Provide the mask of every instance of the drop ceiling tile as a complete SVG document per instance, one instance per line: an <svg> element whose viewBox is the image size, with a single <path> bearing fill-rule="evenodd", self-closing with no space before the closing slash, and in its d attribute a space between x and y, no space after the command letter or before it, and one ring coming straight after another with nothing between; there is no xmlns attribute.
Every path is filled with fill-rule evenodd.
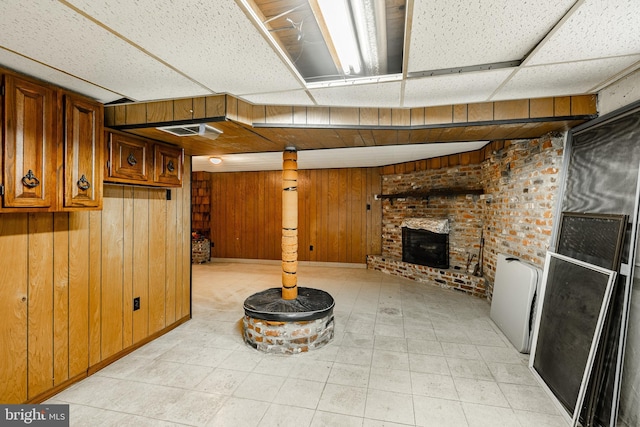
<svg viewBox="0 0 640 427"><path fill-rule="evenodd" d="M398 145L312 150L298 150L298 169L318 169L364 167L373 167L419 160L476 150L486 145L487 141L464 142ZM219 156L223 162L215 166L208 161L209 156L193 156L192 171L225 172L276 170L282 170L282 152L268 152L264 153L232 154Z"/></svg>
<svg viewBox="0 0 640 427"><path fill-rule="evenodd" d="M442 144L435 143L396 145L369 147L342 148L319 150L304 150L299 152L298 161L299 167L305 169L330 168L365 167L373 167L419 160L480 149L487 144L487 141L474 141L470 142L458 142Z"/></svg>
<svg viewBox="0 0 640 427"><path fill-rule="evenodd" d="M496 93L492 100L501 100L571 95L588 93L612 77L631 66L640 60L640 55L558 64L546 65L531 67L523 67L500 89Z"/></svg>
<svg viewBox="0 0 640 427"><path fill-rule="evenodd" d="M273 91L300 89L303 85L288 68L234 0L203 1L199 0L153 0L143 1L115 0L107 2L99 2L91 0L71 0L70 2L105 25L215 92L239 95L262 92L267 88Z"/></svg>
<svg viewBox="0 0 640 427"><path fill-rule="evenodd" d="M357 84L314 89L309 90L319 106L365 107L392 108L400 107L400 96L402 83L398 81L369 84Z"/></svg>
<svg viewBox="0 0 640 427"><path fill-rule="evenodd" d="M526 65L544 64L636 54L640 54L640 32L638 26L640 22L640 3L636 0L587 0L574 10L562 24L527 61Z"/></svg>
<svg viewBox="0 0 640 427"><path fill-rule="evenodd" d="M59 2L44 0L34 0L26 2L0 2L0 46L57 69L134 100L142 100L203 95L211 92L162 64Z"/></svg>
<svg viewBox="0 0 640 427"><path fill-rule="evenodd" d="M102 103L107 103L122 98L121 94L115 93L47 66L23 57L14 53L0 48L0 64L5 67L14 70L21 70L28 75L56 85L63 88L70 90L96 100Z"/></svg>
<svg viewBox="0 0 640 427"><path fill-rule="evenodd" d="M574 2L573 0L542 1L480 0L471 2L464 0L431 0L415 2L410 38L408 72L443 69L523 59L567 11Z"/></svg>
<svg viewBox="0 0 640 427"><path fill-rule="evenodd" d="M269 93L262 93L246 95L243 95L242 98L247 101L255 104L272 105L291 105L310 106L314 105L313 101L309 96L306 91L300 90L296 91L277 92Z"/></svg>
<svg viewBox="0 0 640 427"><path fill-rule="evenodd" d="M471 103L487 101L495 90L496 90L515 69L501 69L495 70L470 73L455 74L408 79L405 86L404 107L416 107Z"/></svg>

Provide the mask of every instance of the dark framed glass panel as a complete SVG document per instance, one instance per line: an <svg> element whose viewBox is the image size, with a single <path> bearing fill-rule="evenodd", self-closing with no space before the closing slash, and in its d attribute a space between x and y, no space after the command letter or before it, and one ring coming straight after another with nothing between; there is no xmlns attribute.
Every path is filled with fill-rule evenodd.
<svg viewBox="0 0 640 427"><path fill-rule="evenodd" d="M543 298L538 316L530 364L534 371L572 417L576 416L576 408L581 408L606 312L609 303L616 272L604 269L549 252L547 258L543 280Z"/></svg>
<svg viewBox="0 0 640 427"><path fill-rule="evenodd" d="M436 268L449 269L449 249L448 234L435 233L427 230L413 229L406 227L402 227L402 261L409 263L428 266Z"/></svg>

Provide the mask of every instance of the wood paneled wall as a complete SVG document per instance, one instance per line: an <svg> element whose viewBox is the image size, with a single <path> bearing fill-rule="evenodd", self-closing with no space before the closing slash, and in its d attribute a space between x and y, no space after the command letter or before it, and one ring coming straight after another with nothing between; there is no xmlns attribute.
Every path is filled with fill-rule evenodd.
<svg viewBox="0 0 640 427"><path fill-rule="evenodd" d="M141 188L117 185L104 185L104 211L62 213L0 214L0 312L2 319L0 326L0 403L17 403L41 400L57 388L65 385L104 365L146 339L190 316L190 163L185 164L185 186L180 189L172 189L172 200L167 200L165 189ZM141 297L141 309L133 312L133 297Z"/></svg>
<svg viewBox="0 0 640 427"><path fill-rule="evenodd" d="M348 169L298 170L299 220L299 239L298 260L303 261L366 263L366 254L379 254L381 250L381 203L373 197L380 192L380 170L376 168L352 168ZM263 171L265 172L211 173L211 223L212 257L281 260L282 183L280 171Z"/></svg>
<svg viewBox="0 0 640 427"><path fill-rule="evenodd" d="M438 169L457 166L466 166L472 164L479 164L490 158L493 152L512 145L510 139L505 141L492 141L479 150L470 151L420 160L388 165L381 168L381 175L402 174L417 171Z"/></svg>

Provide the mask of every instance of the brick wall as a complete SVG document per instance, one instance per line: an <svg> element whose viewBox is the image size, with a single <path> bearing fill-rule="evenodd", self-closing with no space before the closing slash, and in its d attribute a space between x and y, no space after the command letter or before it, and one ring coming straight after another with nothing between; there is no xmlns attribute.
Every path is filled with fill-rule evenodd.
<svg viewBox="0 0 640 427"><path fill-rule="evenodd" d="M193 172L191 181L192 185L191 190L192 194L192 230L199 233L208 239L211 239L210 230L211 225L210 220L211 211L210 202L210 191L211 185L210 174L207 172L200 171L198 172Z"/></svg>
<svg viewBox="0 0 640 427"><path fill-rule="evenodd" d="M388 194L449 188L484 189L484 195L466 195L432 196L427 199L406 198L383 201L383 249L380 257L370 257L370 267L415 279L415 271L405 271L407 266L381 266L385 259L394 264L401 259L401 223L404 218L419 217L448 218L451 224L450 241L450 272L442 272L443 277L454 272L466 283L458 285L447 282L448 287L468 292L469 283L474 282L474 294L478 294L480 284L475 277L463 280L469 257L475 255L470 268L478 261L481 237L484 241L482 272L487 281L485 296L491 297L497 253L505 253L517 256L542 268L546 251L550 242L562 155L563 137L547 136L539 139L498 142L491 143L481 150L479 155L470 157L479 159L476 164L454 165L446 161L430 163L445 166L406 173L391 173L382 177L382 193Z"/></svg>
<svg viewBox="0 0 640 427"><path fill-rule="evenodd" d="M487 293L491 296L498 253L505 253L519 257L543 269L546 252L549 247L553 225L553 217L558 194L559 175L562 167L563 137L555 136L548 136L539 139L514 141L503 149L498 150L482 163L483 183L486 192L492 196L484 206L485 259L484 272L489 282Z"/></svg>

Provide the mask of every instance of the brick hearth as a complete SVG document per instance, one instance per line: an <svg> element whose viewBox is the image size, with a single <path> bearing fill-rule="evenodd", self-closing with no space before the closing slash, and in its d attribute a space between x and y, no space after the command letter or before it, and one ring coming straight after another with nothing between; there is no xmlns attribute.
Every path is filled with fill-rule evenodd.
<svg viewBox="0 0 640 427"><path fill-rule="evenodd" d="M458 269L440 269L414 264L404 262L375 255L369 255L367 258L367 264L368 268L420 282L432 284L443 288L452 289L479 297L486 297L486 281L484 277L479 277L467 274L463 271Z"/></svg>

